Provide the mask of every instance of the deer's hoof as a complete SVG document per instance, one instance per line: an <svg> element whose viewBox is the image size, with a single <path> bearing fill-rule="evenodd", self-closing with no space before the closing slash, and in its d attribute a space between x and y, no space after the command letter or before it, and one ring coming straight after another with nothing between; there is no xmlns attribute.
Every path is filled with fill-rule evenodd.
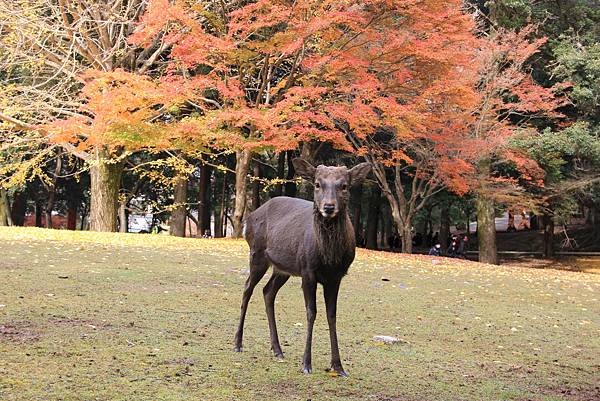
<svg viewBox="0 0 600 401"><path fill-rule="evenodd" d="M241 352L243 351L243 347L241 346L235 346L234 348L234 352Z"/></svg>
<svg viewBox="0 0 600 401"><path fill-rule="evenodd" d="M275 357L280 360L283 360L284 358L284 354L281 352L277 353L275 353Z"/></svg>
<svg viewBox="0 0 600 401"><path fill-rule="evenodd" d="M332 376L349 377L348 373L347 373L340 367L333 367L329 370L329 374Z"/></svg>
<svg viewBox="0 0 600 401"><path fill-rule="evenodd" d="M303 369L303 373L306 374L311 374L312 372L312 367L308 366L309 367L304 367Z"/></svg>

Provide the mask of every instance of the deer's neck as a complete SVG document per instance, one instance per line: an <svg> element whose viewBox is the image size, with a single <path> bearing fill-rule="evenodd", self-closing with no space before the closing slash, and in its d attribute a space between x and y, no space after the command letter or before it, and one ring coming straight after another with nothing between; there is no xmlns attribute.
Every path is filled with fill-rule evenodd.
<svg viewBox="0 0 600 401"><path fill-rule="evenodd" d="M323 218L319 212L315 210L314 219L315 237L320 258L323 264L330 267L347 267L351 262L354 256L355 246L355 239L354 230L347 212L340 213L336 218L330 219Z"/></svg>

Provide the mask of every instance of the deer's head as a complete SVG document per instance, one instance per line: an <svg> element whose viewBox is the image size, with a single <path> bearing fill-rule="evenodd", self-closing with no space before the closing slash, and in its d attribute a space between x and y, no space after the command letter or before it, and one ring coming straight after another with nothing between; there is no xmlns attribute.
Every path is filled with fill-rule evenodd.
<svg viewBox="0 0 600 401"><path fill-rule="evenodd" d="M326 219L334 218L345 211L349 200L349 191L351 186L357 185L365 179L370 170L370 165L367 163L362 163L350 169L344 166L338 167L320 165L316 168L304 159L297 158L292 161L297 174L310 182L314 184L314 199L315 209Z"/></svg>

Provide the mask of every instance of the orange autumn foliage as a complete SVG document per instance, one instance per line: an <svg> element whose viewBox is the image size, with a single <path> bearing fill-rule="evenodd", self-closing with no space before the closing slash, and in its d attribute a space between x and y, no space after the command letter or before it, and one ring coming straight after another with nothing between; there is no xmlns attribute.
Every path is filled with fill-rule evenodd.
<svg viewBox="0 0 600 401"><path fill-rule="evenodd" d="M461 0L340 0L258 1L239 5L178 0L151 0L130 43L147 45L157 40L167 44L166 67L153 77L119 71L86 73L84 118L75 118L53 123L57 140L69 140L83 147L109 143L114 146L159 148L211 146L230 149L249 148L292 149L302 141L326 141L388 167L398 165L411 169L408 176L431 181L434 187L444 186L455 192L466 193L474 184L474 167L481 156L499 151L522 124L515 124L514 116L553 112L558 106L553 91L537 86L522 66L544 41L527 41L530 31L493 37L477 37L473 17L464 13ZM509 151L503 153L512 158L534 179L535 166ZM171 108L188 110L181 115L170 115Z"/></svg>

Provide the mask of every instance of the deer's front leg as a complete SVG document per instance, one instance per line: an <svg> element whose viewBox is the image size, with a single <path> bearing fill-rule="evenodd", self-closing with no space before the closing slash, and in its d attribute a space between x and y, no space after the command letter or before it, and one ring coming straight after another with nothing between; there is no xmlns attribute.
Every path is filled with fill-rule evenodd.
<svg viewBox="0 0 600 401"><path fill-rule="evenodd" d="M324 285L324 298L326 306L327 319L329 328L331 347L331 369L340 375L346 377L347 373L343 369L339 352L336 325L336 319L337 301L340 283L340 279Z"/></svg>
<svg viewBox="0 0 600 401"><path fill-rule="evenodd" d="M316 301L316 291L317 283L314 275L310 275L303 277L302 284L307 315L307 335L304 355L303 360L303 372L307 374L312 372L312 357L311 352L313 327L317 312Z"/></svg>

